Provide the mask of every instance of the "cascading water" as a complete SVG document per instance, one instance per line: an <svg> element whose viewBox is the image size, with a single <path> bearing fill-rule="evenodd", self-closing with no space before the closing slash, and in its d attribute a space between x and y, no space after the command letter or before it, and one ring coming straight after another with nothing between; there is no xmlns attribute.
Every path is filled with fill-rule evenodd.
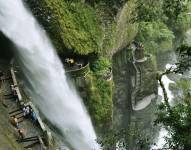
<svg viewBox="0 0 191 150"><path fill-rule="evenodd" d="M151 148L151 150L154 149L163 149L165 145L166 141L165 142L165 137L169 137L168 132L165 128L162 127L159 132L159 135L156 142L156 145L153 145ZM167 94L167 95L169 99L169 103L172 104L174 96L173 95L169 88L170 83L175 83L175 82L170 80L167 76L168 75L164 75L162 78L162 80L164 84ZM161 87L159 87L158 90L158 95L160 95L161 96L163 101L164 101L164 95ZM167 64L166 65L166 69L168 69L172 67L174 68L176 67L175 65Z"/></svg>
<svg viewBox="0 0 191 150"><path fill-rule="evenodd" d="M32 88L32 98L34 102L39 108L44 115L48 118L50 122L58 128L64 135L68 143L76 150L84 150L99 149L95 141L96 137L91 121L80 99L75 90L71 88L67 82L64 70L62 65L49 40L46 35L45 31L41 29L38 24L30 13L25 7L22 0L0 0L0 30L10 39L14 42L17 47L16 52L17 56L22 68L25 75Z"/></svg>

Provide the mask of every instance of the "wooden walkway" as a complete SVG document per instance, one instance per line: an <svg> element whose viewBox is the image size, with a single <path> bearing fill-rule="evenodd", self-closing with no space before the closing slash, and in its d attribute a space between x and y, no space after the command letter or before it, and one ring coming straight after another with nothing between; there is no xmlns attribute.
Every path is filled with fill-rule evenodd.
<svg viewBox="0 0 191 150"><path fill-rule="evenodd" d="M22 138L23 139L20 138L16 128L14 126L12 131L16 133L17 142L18 142L23 145L24 148L32 148L36 150L45 150L49 146L49 142L51 137L51 135L47 130L41 119L37 109L36 108L29 100L25 99L23 99L22 92L20 92L20 87L16 77L15 71L13 67L11 67L10 71L4 74L4 79L1 86L2 91L3 95L4 104L7 108L7 112L11 118L13 116L17 118L19 123L19 128L25 129L26 133L26 137ZM35 114L37 119L35 123L32 119L31 115L25 116L24 117L23 108L24 105L30 107ZM14 86L14 92L12 88L12 87Z"/></svg>

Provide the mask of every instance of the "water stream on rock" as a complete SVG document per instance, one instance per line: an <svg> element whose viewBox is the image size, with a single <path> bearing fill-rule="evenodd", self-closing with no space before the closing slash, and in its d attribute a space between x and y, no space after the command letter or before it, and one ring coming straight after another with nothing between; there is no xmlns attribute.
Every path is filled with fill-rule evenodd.
<svg viewBox="0 0 191 150"><path fill-rule="evenodd" d="M81 100L74 89L68 84L62 64L57 55L51 43L47 37L45 32L38 24L35 19L31 14L26 8L21 0L0 0L0 29L9 39L13 41L17 48L16 50L17 58L28 81L30 83L33 102L37 105L40 110L50 122L60 130L65 137L67 141L73 149L78 150L84 150L99 149L95 141L96 137L91 121Z"/></svg>

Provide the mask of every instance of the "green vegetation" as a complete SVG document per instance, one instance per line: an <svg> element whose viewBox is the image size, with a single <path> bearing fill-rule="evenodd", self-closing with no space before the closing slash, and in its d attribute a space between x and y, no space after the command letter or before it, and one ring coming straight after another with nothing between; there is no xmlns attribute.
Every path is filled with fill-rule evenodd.
<svg viewBox="0 0 191 150"><path fill-rule="evenodd" d="M90 113L92 117L95 124L99 126L110 126L110 124L112 120L112 85L113 83L111 79L111 81L107 81L106 77L105 79L105 74L108 73L109 69L110 66L111 68L111 64L110 60L107 59L102 57L103 58L97 59L93 62L91 66L92 70L91 74L88 74L87 78L86 76L87 82L87 94L88 92L87 100L85 100L85 102L87 105Z"/></svg>
<svg viewBox="0 0 191 150"><path fill-rule="evenodd" d="M174 68L171 68L167 70L163 73L158 76L158 80L163 91L164 97L164 102L159 105L158 109L157 118L155 122L157 124L162 124L166 128L170 135L170 137L166 137L166 143L165 147L168 149L177 150L186 150L190 149L191 145L191 104L190 85L184 82L180 82L176 85L180 86L184 92L184 94L179 98L175 98L178 103L172 106L169 102L167 93L163 83L161 80L162 76L167 74L176 73L184 73L184 71L189 70L191 66L191 47L184 45L185 46L181 46L178 50L181 57L179 63L177 63L177 68L173 69Z"/></svg>
<svg viewBox="0 0 191 150"><path fill-rule="evenodd" d="M169 18L171 18L171 20L176 20L177 17L184 11L185 11L187 4L187 0L163 0L163 7L165 15Z"/></svg>
<svg viewBox="0 0 191 150"><path fill-rule="evenodd" d="M189 11L190 13L191 3L190 1L182 0L177 1L175 0L159 0L161 1L153 0L142 0L138 2L139 6L137 9L138 15L137 20L140 24L139 25L139 34L138 34L136 39L144 44L147 51L154 54L162 51L166 51L171 50L178 46L182 43L185 33L190 27L191 23L191 18L188 14Z"/></svg>
<svg viewBox="0 0 191 150"><path fill-rule="evenodd" d="M191 12L191 2L189 2L187 6L186 10L178 15L176 20L175 23L174 21L172 25L175 33L179 35L184 35L187 30L191 28L191 16L187 13Z"/></svg>
<svg viewBox="0 0 191 150"><path fill-rule="evenodd" d="M160 22L140 22L139 27L139 31L136 39L144 44L146 51L153 54L157 54L156 53L168 50L171 50L173 47L173 41L174 37L173 32L168 29L168 28L164 23Z"/></svg>
<svg viewBox="0 0 191 150"><path fill-rule="evenodd" d="M53 41L53 43L59 52L66 53L87 54L94 52L99 54L101 49L102 35L102 29L99 23L99 21L93 8L87 4L79 2L70 2L66 0L60 1L62 0L46 0L48 1L43 0L37 3L33 0L27 0L30 5L33 12L37 17L41 23L46 29L50 36Z"/></svg>
<svg viewBox="0 0 191 150"><path fill-rule="evenodd" d="M186 79L182 79L176 82L177 83L170 84L170 89L173 90L177 91L181 89L184 93L185 95L186 93L187 92L191 90L191 81L190 81Z"/></svg>
<svg viewBox="0 0 191 150"><path fill-rule="evenodd" d="M108 59L104 57L99 57L101 58L97 59L91 63L91 67L93 72L95 73L93 74L99 76L100 75L104 75L104 73L106 73L111 66L111 61Z"/></svg>
<svg viewBox="0 0 191 150"><path fill-rule="evenodd" d="M128 31L132 32L133 24L130 19L135 17L134 10L135 9L134 5L135 1L131 0L128 4L129 7L124 9L128 9L124 15L122 19L124 20L125 26L116 26L119 19L115 16L119 13L121 7L123 6L124 2L123 0L119 1L114 0L112 1L88 1L82 2L77 0L73 1L63 0L42 0L37 2L36 0L25 0L29 5L33 13L46 30L50 37L54 45L59 53L70 54L75 54L88 55L92 53L105 56L105 55L110 56L113 54L112 50L120 47L121 41L127 39L128 42L124 42L127 44L130 42L135 35L130 34ZM123 28L123 30L128 32L121 39L117 35L118 31L117 28ZM121 40L117 44L116 43L117 39ZM128 38L132 36L131 40ZM130 26L126 26L126 25L130 24Z"/></svg>
<svg viewBox="0 0 191 150"><path fill-rule="evenodd" d="M167 18L164 13L163 6L163 0L138 0L138 6L137 10L138 14L137 19L139 22L151 22L155 21L166 20Z"/></svg>
<svg viewBox="0 0 191 150"><path fill-rule="evenodd" d="M191 26L191 18L187 13L191 11L191 2L187 3L186 0L127 0L129 1L121 0L81 0L42 0L38 1L34 0L25 0L30 6L33 13L38 19L41 24L45 29L50 37L52 42L60 54L69 55L84 55L93 56L93 60L90 56L90 65L91 73L86 76L86 84L88 96L84 100L85 103L90 113L95 124L99 126L108 125L112 120L112 91L113 81L107 81L106 76L111 66L111 58L114 53L121 49L128 46L131 42L134 39L144 44L146 52L154 54L173 49L176 45L174 43L182 42L183 37L185 33Z"/></svg>
<svg viewBox="0 0 191 150"><path fill-rule="evenodd" d="M94 76L93 72L92 74L89 74L86 79L87 79L87 91L88 95L86 100L85 101L87 107L93 120L94 124L95 124L98 126L108 126L108 128L111 124L112 118L112 81L107 81L103 79L98 79Z"/></svg>
<svg viewBox="0 0 191 150"><path fill-rule="evenodd" d="M74 53L83 54L87 54L93 52L99 53L101 48L100 44L102 40L102 30L98 23L97 17L96 17L94 9L89 6L90 5L83 4L79 2L68 2L57 0L53 1L51 0L47 0L47 4L51 9L54 14L57 18L61 33L60 34L65 46L69 49L74 50Z"/></svg>
<svg viewBox="0 0 191 150"><path fill-rule="evenodd" d="M93 56L97 58L95 59L90 58L90 63L91 73L86 76L87 91L88 95L84 100L93 120L96 125L108 125L112 120L112 90L113 82L108 80L108 75L111 70L111 62L110 60L112 56L121 46L127 46L133 39L137 32L137 27L132 20L134 17L135 1L131 0L122 12L121 17L117 18L116 16L122 6L123 1L101 1L88 1L82 2L77 0L73 1L63 0L42 0L37 2L34 0L26 0L33 12L40 22L45 28L58 52L65 55L69 54L76 55L76 54Z"/></svg>
<svg viewBox="0 0 191 150"><path fill-rule="evenodd" d="M157 117L156 123L162 123L169 132L170 134L170 138L166 138L167 142L166 143L166 147L170 149L177 150L188 150L191 146L191 140L190 142L191 136L190 132L191 128L191 119L190 121L191 115L191 100L190 102L191 97L190 95L186 95L183 99L179 99L180 103L172 107L171 106L169 110L167 109L167 105L165 104L164 103L159 106L159 111L161 112L157 114L158 118Z"/></svg>

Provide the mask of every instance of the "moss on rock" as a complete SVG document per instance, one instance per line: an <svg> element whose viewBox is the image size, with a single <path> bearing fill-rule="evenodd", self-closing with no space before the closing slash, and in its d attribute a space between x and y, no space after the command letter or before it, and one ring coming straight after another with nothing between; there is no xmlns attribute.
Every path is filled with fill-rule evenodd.
<svg viewBox="0 0 191 150"><path fill-rule="evenodd" d="M99 23L98 19L94 10L90 5L84 3L78 2L71 2L64 0L63 1L59 0L43 0L34 5L34 0L28 0L30 5L35 11L32 12L35 13L36 9L39 8L36 15L43 26L50 26L46 29L49 34L50 32L50 36L55 46L60 52L64 52L69 51L69 53L83 54L88 54L94 52L99 54L101 49L102 33L102 29ZM40 10L44 10L43 12Z"/></svg>
<svg viewBox="0 0 191 150"><path fill-rule="evenodd" d="M111 80L108 81L108 80L104 78L106 73L111 69L109 69L111 66L111 62L110 60L103 57L97 59L92 62L91 67L92 70L90 74L88 74L86 78L87 82L86 86L87 92L87 96L85 100L85 102L92 117L94 123L98 126L105 126L110 124L112 120L112 91L113 81Z"/></svg>
<svg viewBox="0 0 191 150"><path fill-rule="evenodd" d="M86 85L87 89L87 97L85 101L87 107L94 123L98 126L105 126L110 124L112 120L112 81L105 81L107 80L97 78L93 73L91 74L89 74L86 79L88 80L88 84Z"/></svg>

